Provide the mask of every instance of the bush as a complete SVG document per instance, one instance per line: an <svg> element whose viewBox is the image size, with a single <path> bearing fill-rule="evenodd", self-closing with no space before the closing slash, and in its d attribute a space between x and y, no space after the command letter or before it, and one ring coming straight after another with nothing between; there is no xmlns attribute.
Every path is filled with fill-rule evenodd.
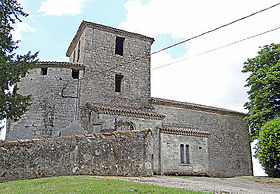
<svg viewBox="0 0 280 194"><path fill-rule="evenodd" d="M280 177L280 116L276 116L275 118L267 122L262 128L259 135L259 141L257 144L257 148L256 157L257 157L264 168L266 173L271 177Z"/></svg>

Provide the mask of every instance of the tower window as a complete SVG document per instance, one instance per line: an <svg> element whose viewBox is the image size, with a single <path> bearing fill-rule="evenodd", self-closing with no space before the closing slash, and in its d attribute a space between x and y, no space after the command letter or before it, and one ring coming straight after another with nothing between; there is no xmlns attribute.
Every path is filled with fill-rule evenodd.
<svg viewBox="0 0 280 194"><path fill-rule="evenodd" d="M41 75L47 75L47 68L41 68Z"/></svg>
<svg viewBox="0 0 280 194"><path fill-rule="evenodd" d="M116 74L115 77L115 92L121 92L121 84L123 77L124 76L120 74Z"/></svg>
<svg viewBox="0 0 280 194"><path fill-rule="evenodd" d="M75 79L79 79L79 70L72 69L72 77Z"/></svg>
<svg viewBox="0 0 280 194"><path fill-rule="evenodd" d="M77 62L79 62L80 54L80 40L78 44L77 58Z"/></svg>
<svg viewBox="0 0 280 194"><path fill-rule="evenodd" d="M75 64L76 52L77 51L74 51L73 56L73 61Z"/></svg>
<svg viewBox="0 0 280 194"><path fill-rule="evenodd" d="M115 54L117 54L123 56L123 48L124 38L120 37L117 36L116 39Z"/></svg>

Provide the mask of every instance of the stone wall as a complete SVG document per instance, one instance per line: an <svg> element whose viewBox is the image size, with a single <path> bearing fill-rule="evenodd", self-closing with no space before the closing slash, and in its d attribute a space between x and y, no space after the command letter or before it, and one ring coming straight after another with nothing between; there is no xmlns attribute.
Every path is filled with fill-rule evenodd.
<svg viewBox="0 0 280 194"><path fill-rule="evenodd" d="M45 177L68 175L109 175L132 176L148 176L152 175L152 170L150 148L150 130L132 131L85 135L56 138L26 140L24 141L6 141L0 142L0 182L11 180Z"/></svg>
<svg viewBox="0 0 280 194"><path fill-rule="evenodd" d="M232 114L222 114L210 112L194 110L183 108L178 108L170 106L158 105L154 104L155 109L154 111L167 116L163 121L163 125L175 126L179 126L196 129L197 130L210 132L211 134L208 140L209 166L210 176L225 177L252 175L252 163L250 147L248 139L248 129L242 115Z"/></svg>
<svg viewBox="0 0 280 194"><path fill-rule="evenodd" d="M117 29L115 34L108 32L96 29L90 27L86 27L80 39L81 43L81 59L86 68L85 72L85 76L83 80L81 80L81 106L85 107L86 103L97 103L118 106L132 107L137 108L146 106L150 97L150 54L151 42L125 36L126 35L118 35ZM120 36L124 38L123 56L115 54L116 40L116 36ZM120 73L123 77L121 87L121 92L115 92L115 75Z"/></svg>
<svg viewBox="0 0 280 194"><path fill-rule="evenodd" d="M167 175L209 175L208 146L207 139L209 138L204 137L200 137L181 135L160 133L160 147L161 169L161 173ZM183 164L181 161L180 145L184 145L183 155L184 159ZM188 164L186 161L186 145L190 146L189 147L189 151Z"/></svg>
<svg viewBox="0 0 280 194"><path fill-rule="evenodd" d="M50 64L47 68L47 75L42 75L41 68L32 69L18 84L20 94L25 95L32 94L32 104L27 112L23 115L19 121L15 122L9 122L7 130L7 140L55 137L59 136L60 130L71 126L73 121L77 120L77 115L79 99L79 87L80 83L78 79L73 79L72 74L72 68L50 67ZM80 78L82 75L83 70L80 70ZM81 134L78 130L75 134Z"/></svg>

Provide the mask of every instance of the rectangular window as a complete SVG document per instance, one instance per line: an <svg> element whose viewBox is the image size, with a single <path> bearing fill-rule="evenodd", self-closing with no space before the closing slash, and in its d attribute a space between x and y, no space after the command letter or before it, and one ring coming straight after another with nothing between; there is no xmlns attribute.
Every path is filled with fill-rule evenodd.
<svg viewBox="0 0 280 194"><path fill-rule="evenodd" d="M73 58L72 62L73 60L73 63L75 63L76 53L76 51L74 51Z"/></svg>
<svg viewBox="0 0 280 194"><path fill-rule="evenodd" d="M184 146L182 143L180 146L180 158L181 164L182 164L186 163L184 161Z"/></svg>
<svg viewBox="0 0 280 194"><path fill-rule="evenodd" d="M186 145L185 148L186 155L186 159L185 163L188 164L190 164L189 155L189 145Z"/></svg>
<svg viewBox="0 0 280 194"><path fill-rule="evenodd" d="M121 84L123 77L124 76L120 74L116 74L115 77L115 92L121 92Z"/></svg>
<svg viewBox="0 0 280 194"><path fill-rule="evenodd" d="M124 38L120 37L117 36L116 39L115 54L117 54L123 56L123 48Z"/></svg>
<svg viewBox="0 0 280 194"><path fill-rule="evenodd" d="M41 68L41 75L47 75L47 68Z"/></svg>
<svg viewBox="0 0 280 194"><path fill-rule="evenodd" d="M77 62L79 62L80 56L80 40L78 44L77 58Z"/></svg>
<svg viewBox="0 0 280 194"><path fill-rule="evenodd" d="M72 77L75 79L79 79L79 70L72 69Z"/></svg>
<svg viewBox="0 0 280 194"><path fill-rule="evenodd" d="M181 164L190 164L190 158L189 149L189 145L180 144L180 160Z"/></svg>

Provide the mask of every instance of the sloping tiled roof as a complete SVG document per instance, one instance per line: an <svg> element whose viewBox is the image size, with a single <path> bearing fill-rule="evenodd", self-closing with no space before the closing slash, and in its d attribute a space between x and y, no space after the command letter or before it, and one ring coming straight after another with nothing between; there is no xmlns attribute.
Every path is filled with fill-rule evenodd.
<svg viewBox="0 0 280 194"><path fill-rule="evenodd" d="M161 120L165 118L165 116L154 112L140 109L131 108L121 107L111 106L100 104L87 103L87 108L101 114L120 115L134 117L139 118L143 118L157 120Z"/></svg>
<svg viewBox="0 0 280 194"><path fill-rule="evenodd" d="M210 136L212 134L209 132L196 130L194 129L182 127L176 126L162 126L164 127L160 128L160 132L162 133L171 134L184 135L189 136L206 137Z"/></svg>
<svg viewBox="0 0 280 194"><path fill-rule="evenodd" d="M146 41L152 43L154 42L154 39L143 35L131 32L126 31L108 26L103 25L94 23L93 22L83 21L80 25L78 31L77 31L75 36L70 44L66 53L66 56L69 57L76 46L83 32L86 27L91 27L99 30L108 32L122 36L131 37L131 38L135 38Z"/></svg>
<svg viewBox="0 0 280 194"><path fill-rule="evenodd" d="M203 105L193 103L174 101L175 100L170 100L158 98L153 97L150 101L151 101L152 104L159 105L175 107L179 108L195 110L207 112L209 112L221 114L231 114L241 116L245 116L246 114L241 112L230 110L222 108L215 107Z"/></svg>
<svg viewBox="0 0 280 194"><path fill-rule="evenodd" d="M41 68L50 67L56 67L65 68L78 69L76 70L80 69L84 69L84 65L83 64L79 64L67 62L63 62L51 61L41 61L37 63L36 66Z"/></svg>

